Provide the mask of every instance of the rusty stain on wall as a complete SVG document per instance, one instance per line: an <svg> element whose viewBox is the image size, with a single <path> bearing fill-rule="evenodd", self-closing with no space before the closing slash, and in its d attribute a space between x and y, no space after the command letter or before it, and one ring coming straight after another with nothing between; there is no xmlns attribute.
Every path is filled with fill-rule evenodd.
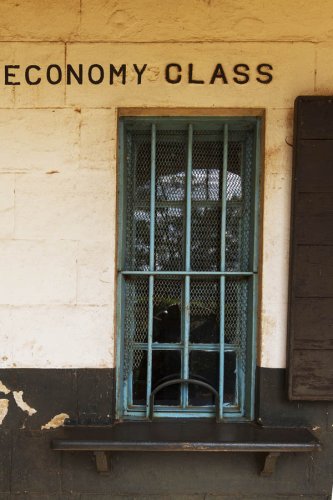
<svg viewBox="0 0 333 500"><path fill-rule="evenodd" d="M27 412L29 416L32 416L34 414L38 411L28 405L23 399L23 391L13 391L13 395L16 403L19 408L23 411Z"/></svg>
<svg viewBox="0 0 333 500"><path fill-rule="evenodd" d="M41 430L48 429L52 429L60 427L64 425L64 423L65 419L69 418L69 415L65 413L61 413L56 415L49 421L49 422L44 425L41 426Z"/></svg>

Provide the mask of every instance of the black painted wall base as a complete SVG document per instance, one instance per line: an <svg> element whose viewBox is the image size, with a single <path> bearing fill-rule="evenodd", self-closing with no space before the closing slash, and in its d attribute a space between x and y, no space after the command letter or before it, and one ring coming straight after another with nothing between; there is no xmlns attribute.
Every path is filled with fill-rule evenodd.
<svg viewBox="0 0 333 500"><path fill-rule="evenodd" d="M301 498L311 500L330 498L333 479L333 403L323 402L288 402L285 380L285 370L257 368L257 419L264 425L293 426L308 426L319 438L323 445L323 451L312 454L289 454L278 462L274 476L270 478L258 476L258 458L253 454L226 453L216 454L212 453L124 452L112 453L112 473L108 476L97 475L93 455L89 453L66 453L51 451L50 446L51 439L61 435L62 429L42 430L40 429L56 415L66 413L76 422L105 424L112 420L114 373L111 369L92 370L22 369L0 370L0 380L11 390L9 394L0 393L0 399L9 399L9 408L0 428L0 500L28 498L57 499L77 498L93 500L143 498L191 500L244 498L264 500ZM24 401L37 412L30 416L16 405L12 391L22 391Z"/></svg>
<svg viewBox="0 0 333 500"><path fill-rule="evenodd" d="M110 423L112 418L113 400L114 370L109 369L5 369L0 369L0 379L5 386L12 391L9 395L5 395L0 392L0 396L9 399L9 409L8 414L3 423L1 428L22 429L39 429L48 422L56 415L62 413L68 414L71 419L83 424ZM13 395L13 391L23 391L23 400L31 407L36 409L36 413L31 416L19 409L16 404Z"/></svg>

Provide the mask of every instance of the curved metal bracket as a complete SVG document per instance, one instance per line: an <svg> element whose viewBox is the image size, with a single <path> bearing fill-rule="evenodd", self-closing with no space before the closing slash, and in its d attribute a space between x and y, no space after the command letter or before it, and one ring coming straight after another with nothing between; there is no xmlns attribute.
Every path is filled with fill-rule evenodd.
<svg viewBox="0 0 333 500"><path fill-rule="evenodd" d="M168 381L164 382L156 387L150 394L149 403L149 419L153 421L154 409L154 405L155 395L162 389L166 387L178 384L190 384L197 385L203 387L207 389L214 394L215 398L216 421L220 422L219 408L220 404L220 400L218 391L214 387L207 383L193 378L185 379L177 378L179 379L175 379Z"/></svg>

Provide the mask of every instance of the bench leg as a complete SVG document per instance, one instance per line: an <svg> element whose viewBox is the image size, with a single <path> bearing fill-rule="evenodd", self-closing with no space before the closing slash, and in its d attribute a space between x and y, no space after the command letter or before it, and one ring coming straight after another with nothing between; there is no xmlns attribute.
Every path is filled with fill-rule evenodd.
<svg viewBox="0 0 333 500"><path fill-rule="evenodd" d="M261 476L266 477L268 477L272 475L275 469L276 462L281 453L277 452L270 452L272 453L268 453L265 457L264 465L261 472Z"/></svg>
<svg viewBox="0 0 333 500"><path fill-rule="evenodd" d="M104 451L95 451L94 453L96 465L96 468L99 473L103 475L108 475L110 472L110 462L108 454Z"/></svg>

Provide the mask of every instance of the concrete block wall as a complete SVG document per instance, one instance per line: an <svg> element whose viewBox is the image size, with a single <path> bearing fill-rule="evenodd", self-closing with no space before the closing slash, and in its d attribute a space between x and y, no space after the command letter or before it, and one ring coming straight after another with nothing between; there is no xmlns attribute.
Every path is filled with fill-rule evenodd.
<svg viewBox="0 0 333 500"><path fill-rule="evenodd" d="M330 62L333 45L333 23L330 0L321 1L320 9L303 0L262 2L208 2L203 0L177 1L170 0L158 6L146 0L136 3L132 0L119 1L63 0L46 6L44 2L35 0L20 3L4 0L0 6L0 67L2 74L0 93L0 208L1 268L0 297L0 326L8 324L8 317L20 315L20 307L33 308L36 319L46 307L55 308L53 318L66 314L79 315L80 307L89 306L94 313L106 318L101 332L94 328L80 339L87 344L88 352L84 365L89 367L114 366L113 351L114 323L114 287L116 232L116 198L117 110L124 107L191 108L264 108L266 112L265 126L261 297L259 366L285 368L287 290L293 102L297 94L328 94L332 89L333 68ZM24 339L36 346L29 354L10 344L13 338L23 334L19 331L9 334L5 327L0 329L1 344L7 346L2 358L3 367L28 366L43 367L45 351L53 367L82 367L74 349L64 361L61 344L54 350L52 335L27 322ZM182 66L182 78L180 84L172 85L165 81L165 66L174 61ZM83 83L66 84L66 64L83 65ZM101 64L105 70L104 82L97 86L89 82L87 72L91 64ZM233 80L232 66L240 63L249 65L249 82L242 85ZM263 63L272 65L273 80L268 85L257 82L256 66ZM59 65L63 71L61 83L52 86L45 78L48 64ZM110 63L117 68L126 63L126 84L117 76L110 86L108 70ZM33 79L41 77L40 85L27 85L24 69L31 63L42 68L31 73ZM209 84L216 63L222 63L228 84L220 80ZM7 64L18 66L9 80L16 85L4 85L5 68ZM188 64L193 64L194 74L205 83L197 85L188 83ZM134 64L141 68L147 63L140 86ZM100 343L105 338L103 357L91 345ZM80 326L72 335L79 339Z"/></svg>
<svg viewBox="0 0 333 500"><path fill-rule="evenodd" d="M0 103L1 189L4 190L1 231L3 256L0 263L4 267L0 293L1 307L0 321L6 323L7 315L19 314L19 307L34 307L36 318L46 305L77 315L80 307L87 304L102 315L108 307L108 317L113 317L116 233L116 198L117 110L124 107L149 108L262 108L266 109L263 204L262 267L261 354L257 362L263 366L280 368L285 366L287 285L292 137L292 109L294 99L298 94L315 94L318 77L317 61L322 44L309 41L286 42L284 37L273 41L267 25L267 41L242 41L243 33L234 36L233 41L211 41L203 31L200 44L191 31L186 40L162 40L158 23L155 28L155 39L151 41L152 33L147 30L147 42L132 39L139 34L133 29L130 42L93 39L84 34L85 16L91 15L91 24L102 22L97 17L99 9L92 15L83 2L75 37L71 31L62 42L51 32L48 39L42 30L39 41L35 37L13 42L14 35L7 34L8 41L2 40L2 72L5 64L17 65L9 81L20 85L3 85ZM26 323L25 339L36 343L36 350L26 354L10 346L11 353L5 353L4 367L45 366L44 356L53 342L51 335L36 331L34 324ZM95 329L81 338L89 348L84 367L114 366L113 352L114 320L103 325L103 334ZM58 343L47 356L53 367L81 367L82 362L73 350L63 362L62 345ZM182 68L182 81L175 86L165 81L165 66L175 60ZM83 65L83 85L74 82L66 86L65 64ZM87 74L91 64L101 64L105 70L105 80L99 85L90 84ZM233 80L233 66L241 63L249 65L249 82L243 86ZM49 64L58 64L63 70L62 81L54 86L46 81L46 69ZM273 79L269 85L258 82L257 66L262 63L271 64ZM126 83L122 84L119 76L110 86L108 70L110 63L117 68L126 63ZM28 85L25 79L25 68L32 63L42 68L30 78L41 78L40 85ZM228 84L220 81L209 83L217 63L222 63ZM128 15L128 26L133 25L133 9L126 2L115 17ZM188 83L188 64L193 64L195 75L205 83L198 85ZM99 343L101 338L105 339L105 355L96 354L90 345ZM208 22L216 8L205 4L198 12L205 10ZM141 69L146 65L140 86L134 64ZM63 15L67 20L70 15L64 7ZM73 335L80 339L80 327ZM113 35L124 36L119 28ZM220 19L225 10L219 6ZM1 336L9 336L2 328ZM43 358L36 354L40 348ZM198 31L201 25L197 17Z"/></svg>
<svg viewBox="0 0 333 500"><path fill-rule="evenodd" d="M70 107L50 108L41 106L31 109L0 109L1 146L0 165L1 206L0 273L0 320L2 341L1 367L97 367L113 366L113 320L115 241L115 145L115 110L109 109L79 111Z"/></svg>

